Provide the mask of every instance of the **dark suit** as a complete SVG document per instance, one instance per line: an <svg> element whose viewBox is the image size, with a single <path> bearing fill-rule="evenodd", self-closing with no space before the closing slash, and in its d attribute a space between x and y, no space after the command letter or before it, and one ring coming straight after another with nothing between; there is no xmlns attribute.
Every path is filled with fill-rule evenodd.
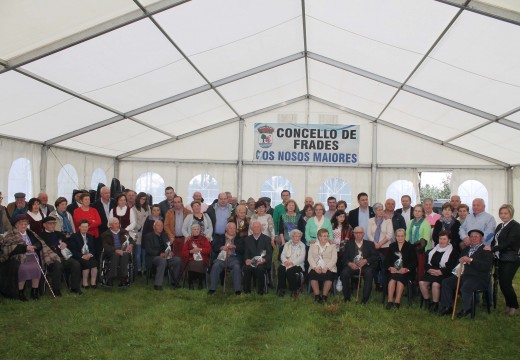
<svg viewBox="0 0 520 360"><path fill-rule="evenodd" d="M114 240L114 235L110 229L101 234L102 246L105 253L104 256L106 259L107 257L111 258L111 265L109 278L112 279L116 277L120 278L122 282L126 281L129 263L131 254L125 251L121 256L116 253L115 241ZM129 237L128 231L121 229L118 234L121 245L126 241L126 236L128 236L129 242L132 245L136 245L133 239Z"/></svg>
<svg viewBox="0 0 520 360"><path fill-rule="evenodd" d="M74 211L79 207L76 201L73 201L72 203L68 205L66 209L72 216L74 215Z"/></svg>
<svg viewBox="0 0 520 360"><path fill-rule="evenodd" d="M154 285L158 286L162 286L166 266L168 268L173 278L172 281L176 284L178 281L182 262L181 258L177 256L173 256L173 252L169 253L172 257L168 259L160 257L160 254L165 252L169 242L168 237L164 231L160 234L157 234L154 230L144 236L142 241L142 245L145 250L146 257L145 259L145 263L147 267L147 271L151 271L152 264L156 266L156 273Z"/></svg>
<svg viewBox="0 0 520 360"><path fill-rule="evenodd" d="M460 252L460 243L461 241L459 233L460 227L461 225L459 221L453 218L453 223L450 229L451 237L450 241L453 246L455 251L458 253ZM439 240L439 235L442 230L443 232L443 222L438 219L434 226L432 234L432 239L434 244L433 246L437 245Z"/></svg>
<svg viewBox="0 0 520 360"><path fill-rule="evenodd" d="M363 292L363 302L366 302L370 298L375 267L377 266L379 258L379 254L375 248L374 242L363 240L360 250L361 250L362 258L367 260L367 264L362 268L361 275L364 279ZM347 264L354 262L355 257L358 255L358 247L355 240L350 240L346 243L342 261L343 265L343 269L340 276L343 284L343 294L345 299L350 299L351 293L351 284L350 280L353 275L359 275L359 270L354 270Z"/></svg>
<svg viewBox="0 0 520 360"><path fill-rule="evenodd" d="M394 214L392 218L392 223L394 232L394 234L397 229L402 229L406 230L407 226L406 227L406 222L403 216L400 214L396 212L394 212Z"/></svg>
<svg viewBox="0 0 520 360"><path fill-rule="evenodd" d="M100 216L101 220L101 224L98 228L100 234L104 233L108 228L108 219L106 215L104 207L101 199L99 199L92 205L98 212ZM115 201L112 197L109 201L109 210L111 210L116 206Z"/></svg>
<svg viewBox="0 0 520 360"><path fill-rule="evenodd" d="M65 235L61 232L55 231L50 233L45 230L40 235L41 239L45 242L47 246L59 256L61 261L60 263L56 262L49 266L49 271L53 290L61 290L61 282L63 271L66 270L70 275L70 286L72 290L80 290L81 278L81 268L80 263L76 259L72 257L66 260L64 258L61 252L60 246L60 242L68 243ZM69 249L70 251L70 246L68 244Z"/></svg>
<svg viewBox="0 0 520 360"><path fill-rule="evenodd" d="M471 310L472 296L474 290L489 288L490 273L493 263L493 253L484 249L484 243L470 256L473 260L468 264L464 265L464 270L460 280L460 290L463 300L463 309L466 313ZM445 307L452 307L458 278L454 275L452 275L443 280L441 288L441 304ZM462 250L460 257L469 256L470 247L469 246Z"/></svg>
<svg viewBox="0 0 520 360"><path fill-rule="evenodd" d="M500 288L504 296L506 302L506 306L511 308L518 309L519 306L517 297L512 285L513 280L520 264L520 260L515 261L511 261L513 254L518 254L520 247L520 223L512 219L504 228L502 223L497 226L495 233L496 235L500 230L500 233L493 243L493 251L499 251L499 262L498 273Z"/></svg>
<svg viewBox="0 0 520 360"><path fill-rule="evenodd" d="M257 241L253 235L246 237L244 243L244 260L251 260L256 256L260 256L264 250L265 254L264 258L265 262L255 268L249 265L244 265L244 292L249 293L251 290L251 278L254 272L256 279L257 289L258 293L263 294L265 285L265 279L264 275L270 268L272 260L272 252L271 239L267 236L261 233Z"/></svg>
<svg viewBox="0 0 520 360"><path fill-rule="evenodd" d="M410 219L411 221L414 217L413 212L413 207L411 207L410 210ZM400 214L402 216L403 209L401 208L396 210L395 209L395 213Z"/></svg>
<svg viewBox="0 0 520 360"><path fill-rule="evenodd" d="M83 238L80 232L72 234L68 240L68 248L72 253L72 257L77 260L80 261L83 255L82 251L84 244ZM87 241L87 245L89 249L89 253L95 256L94 257L98 258L100 254L95 253L95 241L92 235L87 233L86 235Z"/></svg>
<svg viewBox="0 0 520 360"><path fill-rule="evenodd" d="M348 214L348 221L353 230L356 226L359 226L359 206L358 208L351 210ZM375 214L372 207L368 206L369 214L369 218L375 217ZM365 232L366 234L366 229Z"/></svg>

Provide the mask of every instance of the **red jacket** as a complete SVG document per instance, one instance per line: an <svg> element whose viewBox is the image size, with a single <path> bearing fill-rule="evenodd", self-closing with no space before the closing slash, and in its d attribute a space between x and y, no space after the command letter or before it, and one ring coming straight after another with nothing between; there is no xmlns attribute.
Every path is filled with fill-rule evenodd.
<svg viewBox="0 0 520 360"><path fill-rule="evenodd" d="M204 235L199 235L197 239L194 239L192 236L185 241L182 254L184 259L189 262L194 261L193 256L194 255L189 252L194 248L193 243L194 243L198 246L195 246L202 249L201 253L202 255L204 264L208 267L209 265L209 257L212 251L210 242Z"/></svg>

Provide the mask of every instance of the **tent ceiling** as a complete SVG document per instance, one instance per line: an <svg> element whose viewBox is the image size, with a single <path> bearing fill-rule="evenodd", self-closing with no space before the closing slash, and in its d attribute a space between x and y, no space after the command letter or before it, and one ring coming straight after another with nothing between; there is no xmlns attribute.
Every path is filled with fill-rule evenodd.
<svg viewBox="0 0 520 360"><path fill-rule="evenodd" d="M128 0L101 1L58 0L41 5L31 1L7 0L0 3L0 109L0 135L67 147L121 158L211 129L305 98L313 99L359 116L455 149L463 148L477 156L507 165L519 163L520 151L514 142L520 133L520 6L513 0L464 1L354 0L308 0L277 1L203 0L186 1Z"/></svg>

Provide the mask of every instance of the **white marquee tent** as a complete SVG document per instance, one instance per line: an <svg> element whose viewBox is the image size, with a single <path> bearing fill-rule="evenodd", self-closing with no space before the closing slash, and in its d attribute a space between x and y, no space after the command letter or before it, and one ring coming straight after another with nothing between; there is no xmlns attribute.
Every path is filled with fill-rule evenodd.
<svg viewBox="0 0 520 360"><path fill-rule="evenodd" d="M464 191L469 198L472 190L462 187L469 180L475 180L489 192L489 211L495 214L501 203L510 202L520 208L520 5L518 0L188 0L0 0L0 187L12 202L14 192L21 191L34 195L42 189L52 198L70 193L71 188L90 188L99 181L118 177L126 187L160 191L171 184L183 197L198 186L206 190L229 190L241 197L258 197L266 182L276 193L280 186L291 187L298 202L307 194L318 198L346 186L349 194L368 191L372 201L384 199L395 180L407 180L416 190L419 171L436 170L452 171L452 192ZM254 123L359 124L361 139L358 166L267 165L254 161ZM279 175L286 183L272 184Z"/></svg>

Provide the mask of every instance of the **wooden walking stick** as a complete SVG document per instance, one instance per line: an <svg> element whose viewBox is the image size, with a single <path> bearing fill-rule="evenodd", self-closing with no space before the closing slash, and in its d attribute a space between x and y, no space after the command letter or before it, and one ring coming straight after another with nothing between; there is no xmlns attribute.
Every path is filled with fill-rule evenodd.
<svg viewBox="0 0 520 360"><path fill-rule="evenodd" d="M456 292L453 309L452 315L451 319L454 320L456 309L457 302L460 285L461 276L463 267L464 266L463 263L460 263L460 266L458 272L458 279L457 283Z"/></svg>
<svg viewBox="0 0 520 360"><path fill-rule="evenodd" d="M39 262L39 260L36 254L37 253L33 253L33 254L36 259L36 263L37 263L43 277L48 286L51 293L54 299L56 296L45 274Z"/></svg>
<svg viewBox="0 0 520 360"><path fill-rule="evenodd" d="M360 267L360 271L359 273L357 289L356 298L356 303L358 303L359 293L361 280L362 274L362 267Z"/></svg>

